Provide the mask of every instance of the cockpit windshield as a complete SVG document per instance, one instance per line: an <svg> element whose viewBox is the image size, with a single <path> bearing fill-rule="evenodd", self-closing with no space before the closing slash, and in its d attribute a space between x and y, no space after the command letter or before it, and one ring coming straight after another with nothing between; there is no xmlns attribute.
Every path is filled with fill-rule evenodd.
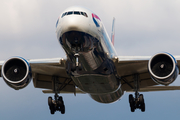
<svg viewBox="0 0 180 120"><path fill-rule="evenodd" d="M82 15L86 17L88 17L88 16L85 12L79 11L68 11L70 12L66 12L62 14L61 18L62 18L67 15Z"/></svg>

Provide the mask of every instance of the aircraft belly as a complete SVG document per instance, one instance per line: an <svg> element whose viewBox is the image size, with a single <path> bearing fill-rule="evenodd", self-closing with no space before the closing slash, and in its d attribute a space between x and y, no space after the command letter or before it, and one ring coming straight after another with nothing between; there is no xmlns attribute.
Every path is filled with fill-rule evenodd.
<svg viewBox="0 0 180 120"><path fill-rule="evenodd" d="M94 94L104 93L108 93L112 92L117 91L118 87L119 89L120 84L118 80L117 79L114 74L107 75L93 74L82 74L84 75L73 76L72 78L75 83L76 84L78 88L87 93Z"/></svg>
<svg viewBox="0 0 180 120"><path fill-rule="evenodd" d="M121 100L119 99L123 96L124 92L124 90L123 92L120 86L119 89L117 91L110 93L101 94L93 95L95 94L90 94L91 98L98 102L103 103L110 103L114 102L118 100Z"/></svg>

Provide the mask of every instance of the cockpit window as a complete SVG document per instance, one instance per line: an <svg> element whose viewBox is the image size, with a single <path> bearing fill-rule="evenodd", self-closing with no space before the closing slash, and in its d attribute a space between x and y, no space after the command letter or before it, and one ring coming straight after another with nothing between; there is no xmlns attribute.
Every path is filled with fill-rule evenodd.
<svg viewBox="0 0 180 120"><path fill-rule="evenodd" d="M88 17L86 13L84 11L84 16L87 17Z"/></svg>
<svg viewBox="0 0 180 120"><path fill-rule="evenodd" d="M73 11L71 11L66 14L69 15L73 14Z"/></svg>
<svg viewBox="0 0 180 120"><path fill-rule="evenodd" d="M67 13L68 12L66 12L62 14L61 18L65 16Z"/></svg>
<svg viewBox="0 0 180 120"><path fill-rule="evenodd" d="M56 23L56 27L57 27L59 22L59 17Z"/></svg>
<svg viewBox="0 0 180 120"><path fill-rule="evenodd" d="M74 15L72 14L77 15L84 15L82 16L88 17L88 16L85 12L77 11L68 11L70 12L66 12L62 14L61 18L62 18L67 15Z"/></svg>
<svg viewBox="0 0 180 120"><path fill-rule="evenodd" d="M81 12L82 15L86 17L88 17L86 13L85 12Z"/></svg>
<svg viewBox="0 0 180 120"><path fill-rule="evenodd" d="M80 12L78 11L74 11L74 14L80 15Z"/></svg>
<svg viewBox="0 0 180 120"><path fill-rule="evenodd" d="M83 11L82 13L81 11L81 15L84 15Z"/></svg>

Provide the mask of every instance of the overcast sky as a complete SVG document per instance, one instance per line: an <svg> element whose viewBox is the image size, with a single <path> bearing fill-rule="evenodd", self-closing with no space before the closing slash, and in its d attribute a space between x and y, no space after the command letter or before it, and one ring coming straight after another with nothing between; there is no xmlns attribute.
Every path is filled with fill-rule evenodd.
<svg viewBox="0 0 180 120"><path fill-rule="evenodd" d="M104 24L110 36L113 17L116 17L115 28L116 33L115 38L115 48L117 51L118 55L132 56L143 55L150 56L163 51L171 53L173 55L180 55L180 6L180 0L102 0L1 0L0 5L0 46L1 44L0 52L0 60L4 60L12 56L21 56L26 59L39 58L43 58L66 57L56 38L55 30L55 26L57 19L62 11L68 7L76 5L86 7L90 9L100 17ZM146 108L146 112L141 114L140 110L136 110L135 113L131 113L128 101L128 97L129 93L125 93L121 100L111 104L104 104L98 103L92 100L89 95L77 95L76 97L72 94L63 94L63 96L66 108L66 114L62 115L56 111L55 115L51 115L48 106L47 100L48 96L53 96L53 94L43 94L41 89L34 88L32 82L25 89L17 91L10 88L4 83L3 79L0 79L0 119L7 120L17 119L21 120L50 119L59 119L66 120L77 119L79 120L84 119L88 120L97 119L103 120L110 119L144 119L149 120L162 119L166 120L173 119L179 119L180 115L180 91L156 92L143 93L145 98ZM178 78L173 85L180 85L180 79Z"/></svg>

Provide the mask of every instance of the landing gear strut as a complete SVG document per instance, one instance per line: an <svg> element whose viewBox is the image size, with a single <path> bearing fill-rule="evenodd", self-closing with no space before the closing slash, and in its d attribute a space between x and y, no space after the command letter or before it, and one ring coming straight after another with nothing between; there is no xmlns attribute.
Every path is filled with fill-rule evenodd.
<svg viewBox="0 0 180 120"><path fill-rule="evenodd" d="M79 55L80 57L79 53L75 53L74 55L76 60L75 63L72 63L71 70L74 71L76 70L81 71L82 70L82 66L80 62L79 61Z"/></svg>
<svg viewBox="0 0 180 120"><path fill-rule="evenodd" d="M59 81L58 81L57 77L53 77L54 83L54 90L55 96L54 94L54 99L53 101L52 97L48 97L48 103L51 114L54 114L56 111L60 111L62 115L63 114L65 113L65 107L64 102L62 96L59 96L58 94L59 90L59 86L57 85L59 85Z"/></svg>
<svg viewBox="0 0 180 120"><path fill-rule="evenodd" d="M131 93L129 96L129 102L131 110L131 112L132 112L136 111L134 110L138 108L141 109L142 112L146 111L145 110L145 104L143 94L139 94L138 92L139 88L139 82L138 84L139 80L139 75L134 75L134 85L135 95L135 99Z"/></svg>

